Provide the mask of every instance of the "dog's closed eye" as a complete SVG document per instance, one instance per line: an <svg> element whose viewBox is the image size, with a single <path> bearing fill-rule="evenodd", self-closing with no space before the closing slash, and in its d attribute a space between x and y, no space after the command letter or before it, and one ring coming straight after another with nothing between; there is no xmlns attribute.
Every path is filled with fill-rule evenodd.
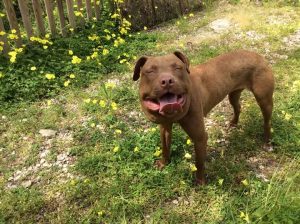
<svg viewBox="0 0 300 224"><path fill-rule="evenodd" d="M154 73L154 70L146 70L145 72L146 74L150 74Z"/></svg>

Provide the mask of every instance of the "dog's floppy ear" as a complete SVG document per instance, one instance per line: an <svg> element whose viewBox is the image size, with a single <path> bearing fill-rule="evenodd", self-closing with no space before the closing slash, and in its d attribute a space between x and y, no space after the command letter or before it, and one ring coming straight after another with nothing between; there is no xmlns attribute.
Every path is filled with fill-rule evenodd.
<svg viewBox="0 0 300 224"><path fill-rule="evenodd" d="M175 51L174 54L176 56L186 65L186 69L188 73L190 73L189 66L189 61L187 57L182 53L179 51Z"/></svg>
<svg viewBox="0 0 300 224"><path fill-rule="evenodd" d="M137 81L139 79L140 75L141 66L142 68L143 66L146 62L148 58L145 56L141 56L143 57L140 57L136 63L134 70L133 79L133 81Z"/></svg>

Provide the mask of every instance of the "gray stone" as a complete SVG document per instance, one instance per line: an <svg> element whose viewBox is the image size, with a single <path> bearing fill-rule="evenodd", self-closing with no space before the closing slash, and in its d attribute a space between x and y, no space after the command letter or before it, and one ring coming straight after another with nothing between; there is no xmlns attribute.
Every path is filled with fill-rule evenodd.
<svg viewBox="0 0 300 224"><path fill-rule="evenodd" d="M57 131L49 129L40 129L39 132L43 137L54 137L56 135Z"/></svg>
<svg viewBox="0 0 300 224"><path fill-rule="evenodd" d="M48 149L45 150L40 153L40 158L45 158L50 152L50 150Z"/></svg>
<svg viewBox="0 0 300 224"><path fill-rule="evenodd" d="M231 22L227 19L218 19L209 24L209 27L215 31L217 33L221 33L225 31L229 28L230 28L231 24Z"/></svg>
<svg viewBox="0 0 300 224"><path fill-rule="evenodd" d="M22 182L22 184L21 185L26 188L30 187L32 185L32 181L30 180L29 180Z"/></svg>

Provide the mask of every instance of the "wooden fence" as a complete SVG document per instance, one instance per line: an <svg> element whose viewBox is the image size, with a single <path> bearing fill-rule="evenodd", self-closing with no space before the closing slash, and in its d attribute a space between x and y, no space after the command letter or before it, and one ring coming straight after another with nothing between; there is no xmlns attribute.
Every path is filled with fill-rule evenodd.
<svg viewBox="0 0 300 224"><path fill-rule="evenodd" d="M8 20L10 31L15 35L15 38L9 38L14 40L16 46L19 47L22 45L22 41L20 27L23 27L26 32L26 35L28 39L33 36L45 36L48 29L52 36L58 35L58 29L63 37L67 36L68 28L75 29L76 27L84 24L85 20L99 20L101 11L101 1L97 0L20 0L16 1L10 0L3 0L2 3L4 8L5 14L0 13L0 43L3 49L4 54L8 53L10 47L8 43L8 35L4 25L3 18ZM16 13L16 7L21 15L22 23L19 23ZM56 15L58 17L60 28L57 28ZM45 23L45 16L47 16L47 23ZM32 24L37 24L34 28Z"/></svg>
<svg viewBox="0 0 300 224"><path fill-rule="evenodd" d="M85 21L96 20L100 20L101 12L105 4L110 12L114 13L116 6L121 9L120 12L123 16L130 19L134 29L141 29L145 26L152 26L162 22L179 16L196 9L200 8L202 4L202 0L0 0L0 50L3 49L2 53L7 54L10 50L10 43L14 42L16 47L21 47L23 39L29 39L33 36L39 36L43 37L49 31L53 36L62 35L64 38L68 33L68 29L75 29L76 27L84 25ZM26 35L21 35L20 28L26 32ZM5 12L2 15L1 11Z"/></svg>

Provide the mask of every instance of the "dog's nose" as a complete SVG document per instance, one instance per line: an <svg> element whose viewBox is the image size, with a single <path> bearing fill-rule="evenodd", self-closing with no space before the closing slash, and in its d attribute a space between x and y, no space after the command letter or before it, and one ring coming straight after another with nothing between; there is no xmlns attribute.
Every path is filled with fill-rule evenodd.
<svg viewBox="0 0 300 224"><path fill-rule="evenodd" d="M166 87L172 86L175 82L174 78L169 76L165 77L164 76L161 80L161 86L165 88Z"/></svg>

